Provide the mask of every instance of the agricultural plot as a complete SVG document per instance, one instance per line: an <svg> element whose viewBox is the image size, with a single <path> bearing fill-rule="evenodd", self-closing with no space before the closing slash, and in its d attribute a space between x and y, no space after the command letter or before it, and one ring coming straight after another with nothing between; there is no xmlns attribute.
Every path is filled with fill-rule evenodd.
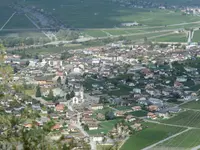
<svg viewBox="0 0 200 150"><path fill-rule="evenodd" d="M27 0L25 1L21 1L21 4L32 6L36 6L53 14L58 18L67 24L74 27L83 28L112 28L117 26L120 27L121 23L128 22L133 22L135 21L139 23L143 24L147 26L158 26L163 25L178 24L186 22L190 22L200 20L199 17L192 16L188 15L184 15L180 12L169 11L167 10L146 9L126 8L119 5L109 0L101 0L103 1L95 0L67 0L69 1L63 0L47 0L39 1Z"/></svg>
<svg viewBox="0 0 200 150"><path fill-rule="evenodd" d="M14 12L12 9L6 6L2 6L2 4L0 4L0 28L4 25L9 18L10 16L11 18L11 16Z"/></svg>
<svg viewBox="0 0 200 150"><path fill-rule="evenodd" d="M145 123L145 126L147 126L147 128L143 130L132 135L125 143L121 148L120 150L133 150L134 147L134 150L141 150L141 149L153 144L174 134L175 134L184 130L184 128L174 127L157 124L149 123Z"/></svg>
<svg viewBox="0 0 200 150"><path fill-rule="evenodd" d="M174 34L162 37L156 38L152 41L156 42L187 42L186 34L182 33L176 33Z"/></svg>
<svg viewBox="0 0 200 150"><path fill-rule="evenodd" d="M103 37L107 36L107 34L103 32L102 31L97 29L98 30L84 30L83 33L90 36L95 37Z"/></svg>
<svg viewBox="0 0 200 150"><path fill-rule="evenodd" d="M183 108L194 109L200 110L200 101L193 101L186 103L180 106Z"/></svg>
<svg viewBox="0 0 200 150"><path fill-rule="evenodd" d="M192 42L200 42L200 31L195 31L194 34L194 38L193 36Z"/></svg>
<svg viewBox="0 0 200 150"><path fill-rule="evenodd" d="M195 111L190 110L182 112L171 118L167 120L164 120L162 121L163 123L172 124L183 126L194 127L200 128L200 111Z"/></svg>
<svg viewBox="0 0 200 150"><path fill-rule="evenodd" d="M188 150L199 145L200 145L200 140L199 136L200 134L200 130L198 129L192 129L194 130L190 130L171 139L166 141L161 144L160 144L155 148L162 149L184 149L184 150L188 149Z"/></svg>
<svg viewBox="0 0 200 150"><path fill-rule="evenodd" d="M15 14L7 24L4 28L5 29L36 29L36 28L24 14Z"/></svg>

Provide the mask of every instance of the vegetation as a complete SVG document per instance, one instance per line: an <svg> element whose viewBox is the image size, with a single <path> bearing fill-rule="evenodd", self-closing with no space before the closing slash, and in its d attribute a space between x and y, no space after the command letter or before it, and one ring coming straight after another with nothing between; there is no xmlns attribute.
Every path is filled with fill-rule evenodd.
<svg viewBox="0 0 200 150"><path fill-rule="evenodd" d="M184 130L184 128L174 127L162 125L150 123L145 123L144 127L147 128L141 131L137 132L136 132L132 135L130 137L121 148L120 150L132 150L133 146L134 148L134 150L141 150L141 149L146 147L159 141L174 134L183 130Z"/></svg>
<svg viewBox="0 0 200 150"><path fill-rule="evenodd" d="M183 108L185 108L188 109L186 108L191 109L195 109L199 110L200 108L200 101L193 101L186 103L180 106Z"/></svg>
<svg viewBox="0 0 200 150"><path fill-rule="evenodd" d="M36 88L36 92L35 96L37 97L41 97L41 90L39 84Z"/></svg>
<svg viewBox="0 0 200 150"><path fill-rule="evenodd" d="M182 112L167 120L164 120L161 122L165 123L179 125L187 126L192 127L200 127L200 122L198 118L200 117L200 113L199 111L195 111L190 110Z"/></svg>
<svg viewBox="0 0 200 150"><path fill-rule="evenodd" d="M200 134L200 130L198 129L193 129L191 130L190 130L169 140L166 141L161 144L160 144L156 147L160 149L164 148L162 147L171 149L179 147L181 149L190 149L194 147L199 145L200 144L200 140L198 136Z"/></svg>

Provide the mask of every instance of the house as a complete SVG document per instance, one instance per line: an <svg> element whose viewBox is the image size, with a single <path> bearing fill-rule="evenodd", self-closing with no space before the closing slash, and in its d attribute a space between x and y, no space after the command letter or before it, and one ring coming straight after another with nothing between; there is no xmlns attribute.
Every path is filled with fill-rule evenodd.
<svg viewBox="0 0 200 150"><path fill-rule="evenodd" d="M51 129L52 130L60 130L62 127L63 126L59 124L55 124Z"/></svg>
<svg viewBox="0 0 200 150"><path fill-rule="evenodd" d="M155 98L149 98L148 100L150 103L151 104L159 106L163 106L163 101L159 99Z"/></svg>
<svg viewBox="0 0 200 150"><path fill-rule="evenodd" d="M134 93L141 94L141 89L135 88L133 90Z"/></svg>
<svg viewBox="0 0 200 150"><path fill-rule="evenodd" d="M147 118L152 119L157 119L157 118L156 114L155 114L151 112L150 111L147 115Z"/></svg>
<svg viewBox="0 0 200 150"><path fill-rule="evenodd" d="M55 110L59 112L63 112L65 107L64 104L58 104L57 106L56 104Z"/></svg>
<svg viewBox="0 0 200 150"><path fill-rule="evenodd" d="M127 117L126 115L125 121L130 122L132 122L136 120L136 118L132 115L128 115Z"/></svg>
<svg viewBox="0 0 200 150"><path fill-rule="evenodd" d="M11 113L10 114L12 113L12 109L10 108L9 108L5 109L6 114L7 113Z"/></svg>
<svg viewBox="0 0 200 150"><path fill-rule="evenodd" d="M89 111L84 111L83 114L84 115L92 116L92 111L88 110Z"/></svg>
<svg viewBox="0 0 200 150"><path fill-rule="evenodd" d="M46 106L50 108L55 108L55 103L47 103Z"/></svg>
<svg viewBox="0 0 200 150"><path fill-rule="evenodd" d="M91 124L87 124L90 131L91 130L97 130L98 128L98 124L96 123L89 123Z"/></svg>
<svg viewBox="0 0 200 150"><path fill-rule="evenodd" d="M45 109L41 109L41 113L43 114L47 114L49 112Z"/></svg>
<svg viewBox="0 0 200 150"><path fill-rule="evenodd" d="M174 87L178 88L183 86L183 84L177 81L174 82Z"/></svg>
<svg viewBox="0 0 200 150"><path fill-rule="evenodd" d="M87 124L89 122L94 122L94 119L89 117L90 118L83 118L82 117L81 122Z"/></svg>
<svg viewBox="0 0 200 150"><path fill-rule="evenodd" d="M40 105L38 104L34 104L36 105L32 105L32 109L35 110L40 111L41 109Z"/></svg>
<svg viewBox="0 0 200 150"><path fill-rule="evenodd" d="M59 119L59 116L55 114L51 114L50 117L50 118L55 119Z"/></svg>
<svg viewBox="0 0 200 150"><path fill-rule="evenodd" d="M177 107L172 107L174 108L169 108L168 111L170 113L177 113L181 111L181 108Z"/></svg>
<svg viewBox="0 0 200 150"><path fill-rule="evenodd" d="M148 105L148 110L152 112L153 111L159 111L159 107L156 105L150 105L149 107Z"/></svg>
<svg viewBox="0 0 200 150"><path fill-rule="evenodd" d="M115 111L114 114L115 116L120 117L124 116L125 112L123 111Z"/></svg>
<svg viewBox="0 0 200 150"><path fill-rule="evenodd" d="M178 82L186 82L187 80L187 78L182 76L181 77L177 77L176 80Z"/></svg>
<svg viewBox="0 0 200 150"><path fill-rule="evenodd" d="M135 130L138 131L142 130L142 125L138 123L136 123L131 127Z"/></svg>
<svg viewBox="0 0 200 150"><path fill-rule="evenodd" d="M25 123L24 126L26 128L32 128L32 123Z"/></svg>
<svg viewBox="0 0 200 150"><path fill-rule="evenodd" d="M94 110L98 110L103 109L103 105L101 104L95 104L91 106L91 109Z"/></svg>
<svg viewBox="0 0 200 150"><path fill-rule="evenodd" d="M105 115L101 113L98 113L97 115L97 119L100 120L105 120Z"/></svg>
<svg viewBox="0 0 200 150"><path fill-rule="evenodd" d="M92 139L94 142L98 142L101 143L103 141L104 137L103 135L94 135L93 137L92 135Z"/></svg>
<svg viewBox="0 0 200 150"><path fill-rule="evenodd" d="M140 111L141 110L141 106L134 106L132 107L133 111Z"/></svg>
<svg viewBox="0 0 200 150"><path fill-rule="evenodd" d="M169 118L169 113L165 111L159 111L157 114L158 116L164 119L165 119Z"/></svg>

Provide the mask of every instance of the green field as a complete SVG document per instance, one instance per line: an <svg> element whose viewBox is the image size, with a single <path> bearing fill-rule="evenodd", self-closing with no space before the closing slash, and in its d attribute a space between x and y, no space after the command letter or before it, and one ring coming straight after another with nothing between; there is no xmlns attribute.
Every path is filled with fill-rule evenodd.
<svg viewBox="0 0 200 150"><path fill-rule="evenodd" d="M192 127L198 127L199 129L200 125L200 111L195 111L190 110L182 112L171 118L167 120L163 120L162 122L164 123L171 124L180 125Z"/></svg>
<svg viewBox="0 0 200 150"><path fill-rule="evenodd" d="M141 131L136 133L131 136L130 137L121 148L120 150L141 150L141 149L153 144L163 139L179 132L185 129L184 128L174 127L173 127L162 125L150 123L145 123L146 127L147 126L149 127Z"/></svg>
<svg viewBox="0 0 200 150"><path fill-rule="evenodd" d="M200 42L200 31L195 31L194 34L194 36L192 40L194 42Z"/></svg>
<svg viewBox="0 0 200 150"><path fill-rule="evenodd" d="M142 110L140 111L136 111L128 113L129 114L130 114L137 117L142 117L147 116L147 113L149 112Z"/></svg>
<svg viewBox="0 0 200 150"><path fill-rule="evenodd" d="M195 147L199 145L200 145L200 137L199 139L200 130L196 129L195 129L188 131L171 139L164 142L165 143L160 144L157 146L156 147L160 149L164 148L173 149L171 148L176 149L192 149L190 148Z"/></svg>
<svg viewBox="0 0 200 150"><path fill-rule="evenodd" d="M200 101L193 101L186 103L180 106L183 108L195 109L200 110Z"/></svg>
<svg viewBox="0 0 200 150"><path fill-rule="evenodd" d="M102 121L100 124L100 128L97 130L92 130L88 131L87 130L88 134L92 135L99 134L103 133L106 134L110 131L112 130L116 123L120 122L122 120L120 119L116 119L114 120L106 121Z"/></svg>

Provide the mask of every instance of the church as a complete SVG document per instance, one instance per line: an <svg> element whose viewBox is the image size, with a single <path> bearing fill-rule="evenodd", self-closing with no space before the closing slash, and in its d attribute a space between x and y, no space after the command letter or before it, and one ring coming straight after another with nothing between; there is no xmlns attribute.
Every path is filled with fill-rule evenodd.
<svg viewBox="0 0 200 150"><path fill-rule="evenodd" d="M75 104L80 104L84 102L84 91L83 86L79 87L75 87L74 89L75 95L72 99L72 103Z"/></svg>

